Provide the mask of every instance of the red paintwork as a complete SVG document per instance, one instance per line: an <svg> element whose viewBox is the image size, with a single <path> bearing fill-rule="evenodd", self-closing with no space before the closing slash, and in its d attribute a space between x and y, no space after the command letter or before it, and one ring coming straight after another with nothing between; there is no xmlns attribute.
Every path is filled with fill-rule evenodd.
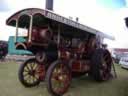
<svg viewBox="0 0 128 96"><path fill-rule="evenodd" d="M72 62L72 71L75 72L87 72L89 69L89 63L85 61L84 62L80 60L76 60Z"/></svg>
<svg viewBox="0 0 128 96"><path fill-rule="evenodd" d="M89 49L90 48L86 46L88 45L82 42L78 47L72 48L65 48L61 47L60 50L60 55L61 59L69 60L69 63L74 57L75 59L75 60L71 62L71 70L74 72L85 72L89 71L90 67L89 61L88 60L84 60L83 62L82 57L83 53L87 54L87 52Z"/></svg>
<svg viewBox="0 0 128 96"><path fill-rule="evenodd" d="M45 76L46 72L45 67L43 64L39 64L38 71L37 75L38 74L39 74L39 78L41 81L45 80Z"/></svg>

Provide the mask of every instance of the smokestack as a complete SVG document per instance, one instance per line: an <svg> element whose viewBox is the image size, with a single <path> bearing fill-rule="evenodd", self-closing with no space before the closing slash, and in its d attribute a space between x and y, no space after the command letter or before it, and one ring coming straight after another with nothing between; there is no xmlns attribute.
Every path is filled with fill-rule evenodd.
<svg viewBox="0 0 128 96"><path fill-rule="evenodd" d="M53 0L46 0L46 9L49 10L53 11Z"/></svg>
<svg viewBox="0 0 128 96"><path fill-rule="evenodd" d="M125 18L125 24L127 28L128 26L128 17Z"/></svg>
<svg viewBox="0 0 128 96"><path fill-rule="evenodd" d="M76 18L76 22L79 22L79 18L77 16Z"/></svg>

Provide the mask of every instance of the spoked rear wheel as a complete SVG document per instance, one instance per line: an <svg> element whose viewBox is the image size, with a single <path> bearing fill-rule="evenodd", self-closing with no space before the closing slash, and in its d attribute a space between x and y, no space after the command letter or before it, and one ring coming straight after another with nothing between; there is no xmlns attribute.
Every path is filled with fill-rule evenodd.
<svg viewBox="0 0 128 96"><path fill-rule="evenodd" d="M92 73L92 77L93 76L95 80L100 81L104 81L109 80L111 76L111 72L112 60L111 56L108 50L98 49L94 52L94 53L92 57L91 63L92 61L92 67L91 65L92 71L91 69Z"/></svg>
<svg viewBox="0 0 128 96"><path fill-rule="evenodd" d="M71 74L70 69L68 65L65 61L57 60L59 61L57 61L50 65L46 75L46 82L48 91L54 96L60 96L64 94L66 92L67 92L68 89L70 85L71 81Z"/></svg>
<svg viewBox="0 0 128 96"><path fill-rule="evenodd" d="M26 87L32 87L38 85L42 79L43 78L44 80L45 74L45 70L44 65L40 64L39 65L35 58L31 58L29 59L23 63L20 67L19 72L19 79L22 84Z"/></svg>

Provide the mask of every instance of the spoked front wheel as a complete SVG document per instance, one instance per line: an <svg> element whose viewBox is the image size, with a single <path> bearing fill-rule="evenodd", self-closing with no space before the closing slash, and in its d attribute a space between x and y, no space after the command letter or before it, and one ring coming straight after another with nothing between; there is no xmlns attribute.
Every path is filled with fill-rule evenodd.
<svg viewBox="0 0 128 96"><path fill-rule="evenodd" d="M71 81L71 73L70 69L68 65L65 61L64 61L59 60L55 62L50 65L47 72L46 77L46 82L48 91L54 96L60 96L64 94L66 92L67 92L68 89L70 85Z"/></svg>
<svg viewBox="0 0 128 96"><path fill-rule="evenodd" d="M39 65L35 58L31 58L26 61L20 66L19 72L18 76L19 74L19 79L22 84L26 87L32 87L38 85L43 78L44 80L45 74L45 70L44 65L40 64Z"/></svg>

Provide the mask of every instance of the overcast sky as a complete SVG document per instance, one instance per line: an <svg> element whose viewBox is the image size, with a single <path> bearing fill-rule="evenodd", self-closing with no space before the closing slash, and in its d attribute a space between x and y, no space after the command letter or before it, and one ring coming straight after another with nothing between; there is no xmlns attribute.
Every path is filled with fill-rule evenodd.
<svg viewBox="0 0 128 96"><path fill-rule="evenodd" d="M66 17L72 16L75 21L76 16L77 17L79 17L79 22L94 28L104 32L105 33L109 34L114 36L116 40L113 42L112 42L108 40L104 40L108 43L109 47L123 47L128 48L128 30L125 25L124 22L124 17L127 17L128 15L128 9L126 8L125 7L126 3L125 0L54 0L54 12L62 15ZM45 0L0 0L0 40L8 40L8 37L15 34L14 29L9 27L5 25L5 20L11 15L15 12L22 9L34 7L39 8L45 8ZM106 2L103 2L104 1Z"/></svg>

